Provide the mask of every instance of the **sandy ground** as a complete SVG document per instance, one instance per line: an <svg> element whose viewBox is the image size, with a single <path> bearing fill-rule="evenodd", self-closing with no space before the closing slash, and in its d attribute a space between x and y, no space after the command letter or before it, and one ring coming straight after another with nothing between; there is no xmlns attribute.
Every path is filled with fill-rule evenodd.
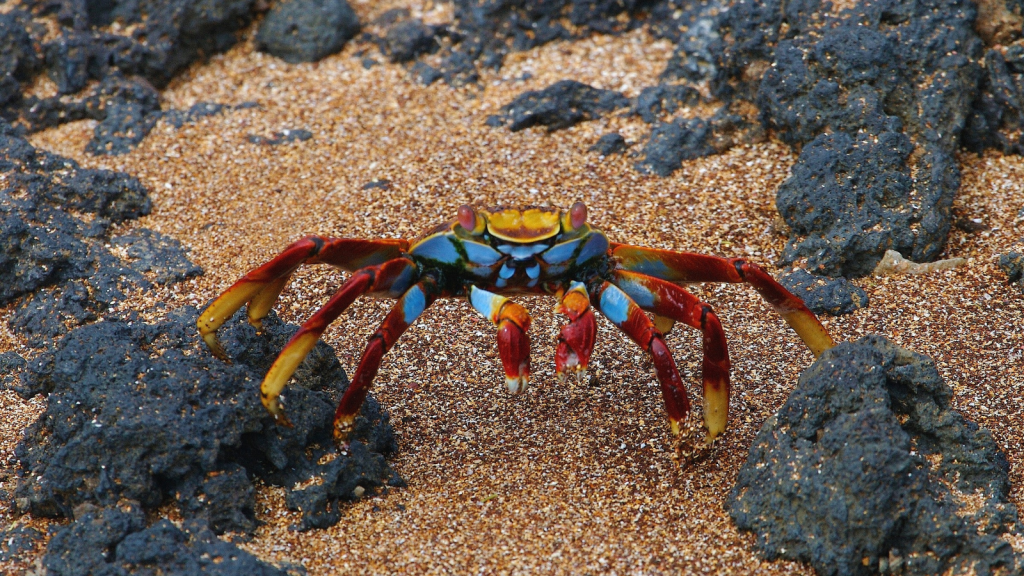
<svg viewBox="0 0 1024 576"><path fill-rule="evenodd" d="M188 71L164 93L165 107L184 108L198 101L259 102L259 108L231 111L179 129L161 122L136 151L120 157L92 157L83 152L94 123L77 122L33 136L33 144L76 159L85 166L123 170L138 176L154 198L153 214L125 226L151 228L181 240L206 275L133 298L126 306L143 310L156 298L174 305L203 305L245 272L269 259L292 240L308 233L361 237L407 237L453 216L459 204L589 204L591 220L617 242L750 258L772 270L786 239L776 223L775 194L796 156L775 140L688 163L670 178L643 177L621 156L603 159L585 150L602 134L616 129L634 143L650 130L645 123L613 116L550 134L536 128L515 134L484 126L485 118L522 91L569 78L632 95L655 82L672 49L640 31L616 38L598 37L512 55L499 73L486 73L476 89L417 85L400 65L383 64L364 70L353 46L317 64L289 65L253 50L249 42ZM301 533L287 529L299 518L284 508L284 490L260 487L256 515L264 523L244 548L267 560L304 565L312 575L373 573L546 574L812 573L800 564L759 560L751 534L739 534L722 508L752 440L764 420L780 407L813 356L755 292L742 286L707 285L694 291L715 306L729 337L734 391L728 431L711 459L682 468L676 460L656 381L640 350L602 319L593 365L598 378L590 383L558 385L553 372L554 343L561 323L550 298L519 299L533 313L533 389L516 398L505 393L492 328L463 301L438 301L386 357L374 391L392 416L401 449L391 462L409 485L344 507L342 522L330 529ZM954 229L946 253L969 259L965 267L929 275L858 279L871 298L870 308L824 322L838 341L876 332L935 359L960 411L989 429L1010 458L1014 504L1024 505L1024 298L996 267L996 256L1024 237L1024 158L963 155L963 185L954 209L959 216L979 219L990 229L973 235ZM358 301L324 336L349 371L389 305L386 301ZM325 267L300 271L276 308L287 321L302 322L340 286L343 276ZM43 402L0 392L0 459L11 459L20 431L41 412ZM700 337L694 331L676 330L669 343L693 393L699 390ZM274 146L253 145L246 138L297 127L314 133L310 141ZM31 353L6 327L11 308L0 310L0 351ZM41 550L0 567L0 573L39 569ZM44 529L49 521L16 516L0 502L0 527L16 521ZM391 6L355 3L364 22ZM391 190L361 188L377 178L391 181ZM1023 552L1024 537L1009 538Z"/></svg>

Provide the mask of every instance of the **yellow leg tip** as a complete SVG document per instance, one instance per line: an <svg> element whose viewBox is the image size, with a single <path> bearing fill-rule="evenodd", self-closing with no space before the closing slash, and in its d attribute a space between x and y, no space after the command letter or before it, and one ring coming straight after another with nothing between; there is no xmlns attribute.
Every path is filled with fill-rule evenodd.
<svg viewBox="0 0 1024 576"><path fill-rule="evenodd" d="M340 416L335 419L333 433L335 442L340 446L347 446L349 442L349 437L354 427L355 415L347 415L345 416Z"/></svg>
<svg viewBox="0 0 1024 576"><path fill-rule="evenodd" d="M218 340L215 332L202 333L202 337L208 348L214 356L223 361L230 362L230 360L226 352Z"/></svg>

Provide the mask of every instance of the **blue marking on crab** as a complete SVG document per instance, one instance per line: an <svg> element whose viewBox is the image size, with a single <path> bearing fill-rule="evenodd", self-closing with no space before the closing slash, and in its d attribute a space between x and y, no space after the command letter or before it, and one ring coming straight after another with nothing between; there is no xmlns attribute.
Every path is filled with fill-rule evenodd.
<svg viewBox="0 0 1024 576"><path fill-rule="evenodd" d="M416 285L409 289L402 297L402 303L403 319L407 324L411 324L425 309L427 305L426 297L420 285Z"/></svg>
<svg viewBox="0 0 1024 576"><path fill-rule="evenodd" d="M573 255L584 238L578 238L570 241L557 244L553 246L541 254L541 258L546 262L550 264L560 264L568 262L572 259Z"/></svg>
<svg viewBox="0 0 1024 576"><path fill-rule="evenodd" d="M600 309L603 314L617 326L620 326L628 319L630 299L624 292L614 285L608 285L601 294L600 299Z"/></svg>
<svg viewBox="0 0 1024 576"><path fill-rule="evenodd" d="M413 256L435 261L444 264L455 264L461 261L461 257L452 240L446 235L438 235L431 238L428 238L414 247L411 253Z"/></svg>
<svg viewBox="0 0 1024 576"><path fill-rule="evenodd" d="M486 267L493 266L501 260L502 254L489 246L474 242L463 240L462 243L470 263L480 266Z"/></svg>

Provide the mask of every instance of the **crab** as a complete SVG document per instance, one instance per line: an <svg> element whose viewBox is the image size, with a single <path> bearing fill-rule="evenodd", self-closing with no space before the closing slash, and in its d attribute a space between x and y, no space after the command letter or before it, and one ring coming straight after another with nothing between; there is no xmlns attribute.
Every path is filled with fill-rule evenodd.
<svg viewBox="0 0 1024 576"><path fill-rule="evenodd" d="M402 334L436 298L467 298L470 305L497 327L497 345L509 392L524 393L530 381L530 316L524 308L506 296L518 294L547 294L557 299L556 311L569 317L559 334L554 361L559 380L585 372L592 355L597 329L595 309L649 354L661 390L672 433L679 437L690 409L689 397L664 337L676 321L701 331L703 338L703 440L708 446L725 431L728 417L730 360L724 330L712 308L683 288L689 283L720 282L749 284L786 320L816 357L835 343L807 306L757 265L745 260L611 243L603 232L587 223L587 207L579 201L568 210L546 207L458 208L456 219L434 228L415 241L400 239L357 239L308 236L293 243L273 259L245 275L211 303L198 319L198 330L212 352L221 359L228 359L216 336L217 329L246 303L249 322L258 329L293 274L301 265L326 263L352 273L337 292L299 328L273 363L261 385L261 401L278 424L290 426L280 399L285 385L328 326L360 295L398 299L368 343L350 383L337 408L332 431L336 442L344 446L384 356Z"/></svg>

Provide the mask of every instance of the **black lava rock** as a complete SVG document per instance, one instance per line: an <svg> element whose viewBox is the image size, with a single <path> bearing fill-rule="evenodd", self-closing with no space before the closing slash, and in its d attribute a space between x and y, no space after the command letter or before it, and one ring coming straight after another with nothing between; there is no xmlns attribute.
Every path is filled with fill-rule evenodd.
<svg viewBox="0 0 1024 576"><path fill-rule="evenodd" d="M0 192L0 306L45 286L95 275L102 264L113 258L98 241L104 237L111 223L134 218L149 212L151 204L147 192L137 179L122 173L80 168L74 161L36 149L16 134L9 125L0 121L0 170L5 174L7 187ZM64 208L96 215L90 224L71 215Z"/></svg>
<svg viewBox="0 0 1024 576"><path fill-rule="evenodd" d="M204 474L192 473L176 487L175 496L184 516L204 520L217 533L232 531L252 532L256 527L254 504L254 488L245 468L235 463L228 463L221 469L208 472Z"/></svg>
<svg viewBox="0 0 1024 576"><path fill-rule="evenodd" d="M159 284L177 282L202 274L202 269L189 261L179 241L148 229L142 229L111 238L111 244L122 248L130 260L128 266L139 273L150 272L154 273L154 280Z"/></svg>
<svg viewBox="0 0 1024 576"><path fill-rule="evenodd" d="M423 85L428 86L443 78L443 74L435 68L423 62L417 62L410 70L410 74L418 80Z"/></svg>
<svg viewBox="0 0 1024 576"><path fill-rule="evenodd" d="M46 65L60 86L59 75L77 76L100 80L116 69L126 75L139 75L158 86L164 86L180 70L200 57L222 51L234 44L236 32L248 22L251 0L177 0L165 2L116 0L99 5L89 6L69 0L44 0L35 3L42 14L55 14L62 27L62 36L46 46ZM135 24L122 36L103 29L116 20L124 25ZM79 79L66 85L67 92L76 92Z"/></svg>
<svg viewBox="0 0 1024 576"><path fill-rule="evenodd" d="M40 290L22 302L10 317L9 324L13 331L29 337L29 346L41 348L56 337L66 334L69 328L74 328L98 319L99 304L90 297L87 282L80 280L73 280L52 288L47 288Z"/></svg>
<svg viewBox="0 0 1024 576"><path fill-rule="evenodd" d="M165 120L176 128L180 128L187 123L192 123L203 117L218 115L226 110L254 107L255 103L242 104L234 107L211 102L198 102L190 107L188 110L181 110L173 109L165 111L161 114L161 119Z"/></svg>
<svg viewBox="0 0 1024 576"><path fill-rule="evenodd" d="M78 505L111 506L124 499L136 501L149 510L173 496L180 502L183 516L207 519L215 530L248 531L254 527L251 478L258 477L277 485L291 486L316 474L328 474L346 497L353 497L354 485L370 491L388 482L400 483L380 454L396 449L388 419L371 397L358 419L350 454L337 454L330 436L334 407L349 382L330 348L320 342L299 369L285 396L294 428L277 427L260 403L258 386L274 358L296 328L281 324L273 314L264 322L265 334L261 336L245 322L242 310L221 330L223 342L235 361L232 365L213 358L199 339L196 328L197 310L187 307L152 325L135 318L112 318L74 330L31 362L22 377L18 392L24 395L47 393L47 408L39 420L30 426L16 450L23 472L14 496L20 508L41 516L69 516ZM322 508L303 509L304 518L324 514ZM333 492L316 505L335 507ZM317 463L328 452L336 456L329 464Z"/></svg>
<svg viewBox="0 0 1024 576"><path fill-rule="evenodd" d="M31 16L23 10L15 9L0 15L0 107L21 100L21 82L30 80L42 63L41 54L37 53L28 29Z"/></svg>
<svg viewBox="0 0 1024 576"><path fill-rule="evenodd" d="M706 156L717 152L709 143L710 131L708 124L700 119L676 119L675 121L658 124L652 132L649 140L642 153L644 158L636 164L636 169L644 173L667 176L680 167L682 161Z"/></svg>
<svg viewBox="0 0 1024 576"><path fill-rule="evenodd" d="M34 549L43 538L43 534L33 528L22 525L13 525L0 532L0 561L8 561L23 556Z"/></svg>
<svg viewBox="0 0 1024 576"><path fill-rule="evenodd" d="M1017 511L1009 499L1008 463L989 433L950 408L951 393L929 358L900 348L876 335L829 349L801 376L798 386L778 413L766 421L756 438L726 506L739 527L756 533L758 547L768 558L780 557L808 562L822 575L889 573L926 575L955 572L1020 574L1024 562L1000 536L1017 522ZM962 498L967 493L981 498L978 505L968 506Z"/></svg>
<svg viewBox="0 0 1024 576"><path fill-rule="evenodd" d="M508 125L509 129L514 132L538 125L545 126L551 131L569 127L586 120L592 120L603 114L629 105L629 100L619 92L594 88L579 82L568 80L562 80L540 91L530 91L520 95L501 109L501 114L488 118L488 124L492 126Z"/></svg>
<svg viewBox="0 0 1024 576"><path fill-rule="evenodd" d="M138 574L185 576L196 574L215 574L221 576L286 576L286 572L263 562L232 544L221 540L201 521L186 521L181 530L164 518L146 529L144 512L136 505L122 502L119 506L99 509L84 514L73 523L57 532L50 541L43 562L48 574L56 576L124 576Z"/></svg>
<svg viewBox="0 0 1024 576"><path fill-rule="evenodd" d="M779 282L788 290L802 299L809 309L816 314L825 314L836 316L847 314L869 305L869 300L865 291L844 278L834 278L815 276L802 269L797 269L781 278Z"/></svg>
<svg viewBox="0 0 1024 576"><path fill-rule="evenodd" d="M458 45L458 51L469 57L469 63L479 60L485 67L499 68L507 52L528 50L555 40L569 39L574 36L585 37L592 33L619 33L636 28L643 23L642 15L654 5L665 3L633 0L596 1L590 0L509 0L498 2L487 0L455 0L454 5L454 21L449 35ZM572 24L575 32L570 32L562 23L563 19Z"/></svg>
<svg viewBox="0 0 1024 576"><path fill-rule="evenodd" d="M388 30L384 39L385 52L392 62L400 63L412 61L423 54L434 52L439 46L433 28L424 24L421 20L413 19L401 22Z"/></svg>
<svg viewBox="0 0 1024 576"><path fill-rule="evenodd" d="M864 274L872 270L887 249L897 250L912 261L929 261L941 255L951 222L950 206L959 184L959 173L954 155L978 92L983 45L973 28L976 4L962 0L865 0L833 15L818 0L757 2L742 0L721 17L720 41L712 45L716 58L716 75L712 80L712 93L721 98L740 97L754 99L761 111L762 122L786 141L802 149L792 178L780 189L777 204L794 233L783 259L785 263L806 257L812 270L830 275ZM851 140L870 155L880 155L883 137L901 160L857 167L848 161L841 171L823 166L823 149L849 149ZM857 199L863 197L874 206L880 192L863 187L914 172L916 179L900 178L894 189L884 191L882 231L874 226L879 220L876 207L863 212ZM809 173L833 173L838 179L829 191L816 190L801 179ZM837 193L824 210L803 201L812 196L822 199L830 193ZM797 216L810 206L814 216ZM904 142L895 144L893 134L904 136Z"/></svg>
<svg viewBox="0 0 1024 576"><path fill-rule="evenodd" d="M999 266L1007 276L1010 283L1015 283L1024 291L1024 253L1014 250L999 256Z"/></svg>
<svg viewBox="0 0 1024 576"><path fill-rule="evenodd" d="M959 174L953 156L938 152L925 154L916 159L917 177L913 177L910 162L915 148L909 137L901 132L883 132L877 135L861 134L854 137L842 131L820 136L805 146L791 176L778 189L776 204L792 233L782 258L788 263L799 257L808 257L808 267L819 274L835 276L862 276L870 273L887 250L896 250L915 262L931 260L941 254L950 225L951 192L958 188Z"/></svg>
<svg viewBox="0 0 1024 576"><path fill-rule="evenodd" d="M97 155L105 154L114 155L127 153L140 143L150 131L160 117L159 95L151 86L144 82L127 80L115 88L116 92L113 98L105 101L102 97L94 109L103 113L94 131L94 137L86 144L86 150Z"/></svg>
<svg viewBox="0 0 1024 576"><path fill-rule="evenodd" d="M644 88L636 99L629 113L639 115L646 123L653 123L663 116L672 114L683 107L692 106L700 102L702 96L695 88L684 85L658 84L660 85Z"/></svg>
<svg viewBox="0 0 1024 576"><path fill-rule="evenodd" d="M0 353L0 391L12 388L16 381L20 378L20 374L27 364L26 360L20 355L15 352Z"/></svg>
<svg viewBox="0 0 1024 576"><path fill-rule="evenodd" d="M626 152L628 146L623 136L617 132L602 135L598 140L588 151L597 153L602 156L609 156L613 154Z"/></svg>
<svg viewBox="0 0 1024 576"><path fill-rule="evenodd" d="M286 0L276 4L265 17L256 35L256 41L259 48L290 63L311 62L319 60L340 50L348 40L354 37L360 30L360 24L357 16L346 0Z"/></svg>
<svg viewBox="0 0 1024 576"><path fill-rule="evenodd" d="M1024 128L1024 45L1012 45L1004 51L997 48L989 49L983 59L983 71L978 95L962 135L963 146L971 151L980 152L987 148L995 148L1005 153L1024 154L1024 138L1021 133Z"/></svg>
<svg viewBox="0 0 1024 576"><path fill-rule="evenodd" d="M121 154L142 140L160 115L154 87L163 87L181 70L196 60L227 49L237 41L236 33L250 22L253 0L114 0L98 3L85 3L78 0L30 0L31 15L18 9L0 16L0 104L0 116L31 131L88 117L100 121L88 150L98 154ZM55 83L60 95L48 98L22 97L19 86L44 70ZM150 92L153 98L130 97L111 89L119 84ZM109 26L116 20L121 28Z"/></svg>
<svg viewBox="0 0 1024 576"><path fill-rule="evenodd" d="M716 76L715 56L712 52L712 46L719 43L719 19L725 5L717 0L698 3L668 2L656 2L650 8L650 29L653 36L671 40L676 46L674 52L661 76L662 80L675 81L683 80L698 83L708 80Z"/></svg>

